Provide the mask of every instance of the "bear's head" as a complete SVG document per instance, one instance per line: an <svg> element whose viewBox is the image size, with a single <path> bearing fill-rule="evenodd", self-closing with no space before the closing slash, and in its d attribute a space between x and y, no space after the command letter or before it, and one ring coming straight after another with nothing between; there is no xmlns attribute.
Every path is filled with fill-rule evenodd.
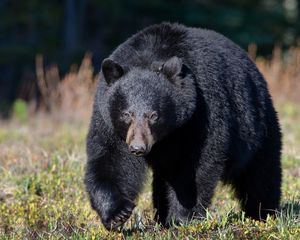
<svg viewBox="0 0 300 240"><path fill-rule="evenodd" d="M136 156L143 156L149 153L153 145L174 130L182 125L190 119L196 107L196 91L194 78L189 68L177 57L173 57L163 62L152 62L151 67L145 68L137 67L127 68L110 59L105 59L102 64L102 73L106 82L109 99L108 101L110 118L114 128L117 133L127 144L130 152Z"/></svg>

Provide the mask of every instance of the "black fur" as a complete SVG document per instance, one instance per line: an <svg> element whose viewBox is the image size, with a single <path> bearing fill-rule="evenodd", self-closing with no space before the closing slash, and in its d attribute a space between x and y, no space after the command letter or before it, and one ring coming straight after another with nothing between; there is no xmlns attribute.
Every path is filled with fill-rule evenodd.
<svg viewBox="0 0 300 240"><path fill-rule="evenodd" d="M128 219L134 206L134 202L142 187L147 165L153 168L153 196L154 206L157 210L156 219L165 226L173 222L185 222L194 218L200 219L204 216L205 210L209 205L218 179L232 185L247 216L257 219L265 219L268 213L272 214L279 204L280 199L281 173L280 153L281 149L281 135L277 117L264 79L246 53L225 37L212 31L195 28L190 28L177 24L165 23L148 27L130 38L116 49L104 64L94 103L94 108L87 140L87 152L88 158L85 181L86 187L90 197L92 206L99 214L106 228L114 230ZM120 121L122 112L128 109L138 115L155 110L159 114L158 122L150 126L155 143L149 154L144 157L136 157L130 153L125 141L128 126ZM104 81L103 70L105 76L112 76Z"/></svg>

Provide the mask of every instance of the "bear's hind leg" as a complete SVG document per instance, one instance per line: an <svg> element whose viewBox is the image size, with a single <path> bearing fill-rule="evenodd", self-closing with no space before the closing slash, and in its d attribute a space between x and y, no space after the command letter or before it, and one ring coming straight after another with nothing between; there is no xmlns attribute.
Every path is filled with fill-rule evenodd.
<svg viewBox="0 0 300 240"><path fill-rule="evenodd" d="M281 185L281 174L280 151L280 147L275 148L271 148L268 146L257 153L245 170L233 181L233 185L236 191L237 197L240 199L242 207L248 217L258 220L266 219L267 214L274 215L276 210L279 207L281 191L280 189Z"/></svg>

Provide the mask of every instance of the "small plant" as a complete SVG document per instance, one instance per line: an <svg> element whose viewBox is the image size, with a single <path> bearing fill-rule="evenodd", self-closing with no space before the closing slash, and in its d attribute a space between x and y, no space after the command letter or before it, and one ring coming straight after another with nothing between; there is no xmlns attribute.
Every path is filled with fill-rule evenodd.
<svg viewBox="0 0 300 240"><path fill-rule="evenodd" d="M27 104L24 100L20 99L18 99L14 102L13 107L13 115L15 118L16 119L21 122L26 122L28 118L28 109Z"/></svg>

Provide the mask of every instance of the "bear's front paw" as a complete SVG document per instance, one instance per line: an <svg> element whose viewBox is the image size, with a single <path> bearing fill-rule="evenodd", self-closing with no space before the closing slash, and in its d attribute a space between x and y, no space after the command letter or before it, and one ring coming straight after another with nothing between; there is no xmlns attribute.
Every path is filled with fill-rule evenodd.
<svg viewBox="0 0 300 240"><path fill-rule="evenodd" d="M107 217L102 218L102 222L106 229L115 231L127 221L131 215L132 212L135 206L135 205L132 201L128 200L124 200L120 202L114 207L116 208L111 209L107 215Z"/></svg>

